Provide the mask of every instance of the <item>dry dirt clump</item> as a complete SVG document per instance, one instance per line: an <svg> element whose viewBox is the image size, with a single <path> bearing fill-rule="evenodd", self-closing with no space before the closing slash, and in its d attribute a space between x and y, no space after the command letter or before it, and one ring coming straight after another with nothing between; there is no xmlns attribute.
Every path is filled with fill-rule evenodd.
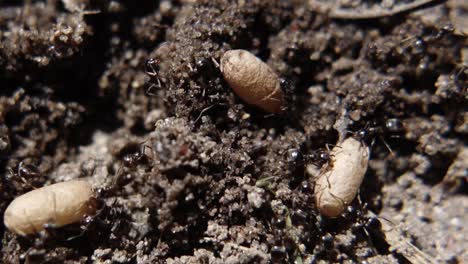
<svg viewBox="0 0 468 264"><path fill-rule="evenodd" d="M467 39L460 28L466 13L458 0L409 8L412 1L217 1L108 1L66 0L60 1L2 1L0 5L0 208L1 215L13 199L31 190L59 182L83 178L92 183L97 200L96 215L83 216L82 222L60 227L49 225L40 233L27 236L17 235L0 226L2 242L0 257L4 263L391 263L468 263L467 220L468 200L466 196L467 169ZM370 148L369 166L356 199L336 219L321 215L315 203L316 179L333 162L307 158L334 148L344 138L361 135L357 131L373 131L373 136L359 139ZM267 64L279 76L284 98L284 109L278 114L269 114L246 103L232 91L219 66L222 55L233 49L247 50ZM387 120L401 120L402 129L391 129ZM361 16L350 15L351 10L360 10Z"/></svg>

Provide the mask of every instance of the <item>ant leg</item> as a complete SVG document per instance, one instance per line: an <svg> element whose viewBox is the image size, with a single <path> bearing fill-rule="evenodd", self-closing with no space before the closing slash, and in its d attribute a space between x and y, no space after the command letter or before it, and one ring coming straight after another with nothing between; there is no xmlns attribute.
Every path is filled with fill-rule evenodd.
<svg viewBox="0 0 468 264"><path fill-rule="evenodd" d="M376 247L373 242L372 239L370 232L367 229L366 223L362 225L362 228L367 238L367 240L371 247L370 247L373 253L376 255L378 254ZM360 191L360 190L358 191L357 200L360 208L359 209L359 210L364 209L366 213L367 211L367 204L362 202ZM361 221L361 219L358 220ZM371 217L373 217L372 215ZM367 216L367 213L366 214ZM366 220L367 222L367 219Z"/></svg>
<svg viewBox="0 0 468 264"><path fill-rule="evenodd" d="M263 116L264 120L265 119L275 116L275 114L271 113L273 114L268 114Z"/></svg>
<svg viewBox="0 0 468 264"><path fill-rule="evenodd" d="M83 217L85 224L80 225L80 230L81 230L79 234L74 236L69 237L66 239L64 240L68 241L71 241L78 238L83 237L83 236L86 232L87 231L89 226L93 220L92 218L94 218L91 216L85 216ZM92 220L89 220L90 219Z"/></svg>
<svg viewBox="0 0 468 264"><path fill-rule="evenodd" d="M214 63L215 67L220 68L220 63L218 63L212 56L211 58L212 62Z"/></svg>
<svg viewBox="0 0 468 264"><path fill-rule="evenodd" d="M153 88L157 86L153 83L152 83L148 89L146 91L146 95L152 96L156 96L156 93L153 93L154 88L153 90Z"/></svg>
<svg viewBox="0 0 468 264"><path fill-rule="evenodd" d="M115 173L114 179L112 183L111 189L115 189L114 190L118 188L118 184L119 186L121 181L122 183L122 180L124 173L122 173L124 166L125 165L121 164L116 174Z"/></svg>
<svg viewBox="0 0 468 264"><path fill-rule="evenodd" d="M143 144L142 151L141 149L143 155L147 156L146 155L146 148L150 149L151 150L150 154L151 152L151 158L153 161L154 157L153 148L150 146L145 144L144 146ZM145 141L143 142L142 143L142 144L147 142Z"/></svg>
<svg viewBox="0 0 468 264"><path fill-rule="evenodd" d="M394 153L388 144L380 134L379 136L380 140L381 140L389 151L391 156L394 157L395 157L395 154ZM372 146L373 144L375 142L372 142Z"/></svg>

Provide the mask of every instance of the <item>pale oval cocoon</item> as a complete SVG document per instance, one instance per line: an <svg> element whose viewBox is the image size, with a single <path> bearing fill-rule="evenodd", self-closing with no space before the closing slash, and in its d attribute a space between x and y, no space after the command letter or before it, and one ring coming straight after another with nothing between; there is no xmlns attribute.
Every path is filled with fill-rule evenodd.
<svg viewBox="0 0 468 264"><path fill-rule="evenodd" d="M71 181L58 183L37 189L24 194L13 200L7 208L4 215L4 225L11 231L21 235L27 235L37 233L44 230L44 224L51 224L59 227L80 221L84 216L96 213L96 203L92 186L89 182L81 180L73 180Z"/></svg>
<svg viewBox="0 0 468 264"><path fill-rule="evenodd" d="M315 194L316 204L321 214L330 217L334 217L339 216L354 199L361 185L368 166L369 156L369 147L355 138L351 137L346 139L339 145L334 147L331 152L331 156L332 160L328 167L320 174L316 182L315 189Z"/></svg>
<svg viewBox="0 0 468 264"><path fill-rule="evenodd" d="M223 54L220 65L221 71L226 81L238 96L247 103L258 107L267 112L274 113L280 113L284 107L284 95L281 87L279 78L275 72L264 62L248 51L244 50L230 50Z"/></svg>

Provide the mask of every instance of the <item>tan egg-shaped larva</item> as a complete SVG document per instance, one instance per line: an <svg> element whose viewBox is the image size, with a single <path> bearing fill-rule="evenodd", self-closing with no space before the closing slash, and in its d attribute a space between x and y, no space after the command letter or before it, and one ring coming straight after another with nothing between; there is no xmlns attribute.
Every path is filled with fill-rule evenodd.
<svg viewBox="0 0 468 264"><path fill-rule="evenodd" d="M346 139L339 145L334 147L331 152L331 163L321 173L316 181L315 190L315 194L316 204L321 214L330 217L334 217L339 216L352 201L355 197L361 185L368 166L369 156L369 147L357 139L351 137Z"/></svg>
<svg viewBox="0 0 468 264"><path fill-rule="evenodd" d="M69 224L78 222L86 216L95 214L96 210L96 203L92 186L89 182L81 180L70 181L58 183L37 189L24 194L13 200L7 208L4 215L4 225L11 231L23 236L40 232L44 229L44 225L49 224L59 227Z"/></svg>
<svg viewBox="0 0 468 264"><path fill-rule="evenodd" d="M220 67L224 78L238 96L247 103L258 107L270 113L280 113L284 107L284 95L281 89L280 81L277 75L268 65L251 53L245 50L231 50L224 53L221 59Z"/></svg>

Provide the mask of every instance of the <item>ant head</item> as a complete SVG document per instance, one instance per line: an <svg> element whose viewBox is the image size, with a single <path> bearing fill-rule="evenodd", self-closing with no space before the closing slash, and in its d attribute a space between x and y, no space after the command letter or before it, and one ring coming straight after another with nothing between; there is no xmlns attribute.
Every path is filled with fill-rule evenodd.
<svg viewBox="0 0 468 264"><path fill-rule="evenodd" d="M94 216L88 215L87 215L82 219L81 223L82 221L82 224L87 225L91 224L91 222L92 224L94 220Z"/></svg>
<svg viewBox="0 0 468 264"><path fill-rule="evenodd" d="M28 164L24 164L24 163L22 160L18 166L18 174L20 177L27 178L31 178L40 175L40 173L39 169L35 166Z"/></svg>
<svg viewBox="0 0 468 264"><path fill-rule="evenodd" d="M291 85L291 83L288 79L282 78L280 78L280 84L283 89L289 89Z"/></svg>
<svg viewBox="0 0 468 264"><path fill-rule="evenodd" d="M307 156L307 159L312 162L315 166L320 167L329 162L330 160L330 155L329 151L325 150L318 150L313 152Z"/></svg>
<svg viewBox="0 0 468 264"><path fill-rule="evenodd" d="M321 239L326 250L327 249L332 249L334 245L334 237L329 233L327 233L321 237Z"/></svg>
<svg viewBox="0 0 468 264"><path fill-rule="evenodd" d="M126 167L133 167L135 164L135 154L127 154L123 157L122 162L123 160L123 165Z"/></svg>
<svg viewBox="0 0 468 264"><path fill-rule="evenodd" d="M150 58L146 60L145 65L146 66L151 67L158 66L158 65L160 62L160 60L156 58Z"/></svg>
<svg viewBox="0 0 468 264"><path fill-rule="evenodd" d="M289 149L286 153L286 159L288 162L289 163L294 163L299 162L301 161L303 157L301 151L298 149Z"/></svg>
<svg viewBox="0 0 468 264"><path fill-rule="evenodd" d="M354 137L358 140L367 144L370 144L372 141L375 135L376 129L374 128L367 127L362 129L361 129L355 133Z"/></svg>
<svg viewBox="0 0 468 264"><path fill-rule="evenodd" d="M328 162L330 158L330 153L327 151L320 151L319 154L319 158L320 160Z"/></svg>
<svg viewBox="0 0 468 264"><path fill-rule="evenodd" d="M160 60L156 58L150 58L146 60L145 65L145 72L150 76L156 76L159 70L159 68Z"/></svg>
<svg viewBox="0 0 468 264"><path fill-rule="evenodd" d="M399 119L395 118L389 118L391 119L387 119L385 123L385 127L387 131L395 133L402 132L404 129L402 122Z"/></svg>
<svg viewBox="0 0 468 264"><path fill-rule="evenodd" d="M369 137L369 133L370 134L368 129L366 128L359 130L356 134L357 137L364 140L365 139Z"/></svg>
<svg viewBox="0 0 468 264"><path fill-rule="evenodd" d="M271 248L270 253L273 261L278 262L283 261L287 254L287 252L284 246L280 246L276 245Z"/></svg>

